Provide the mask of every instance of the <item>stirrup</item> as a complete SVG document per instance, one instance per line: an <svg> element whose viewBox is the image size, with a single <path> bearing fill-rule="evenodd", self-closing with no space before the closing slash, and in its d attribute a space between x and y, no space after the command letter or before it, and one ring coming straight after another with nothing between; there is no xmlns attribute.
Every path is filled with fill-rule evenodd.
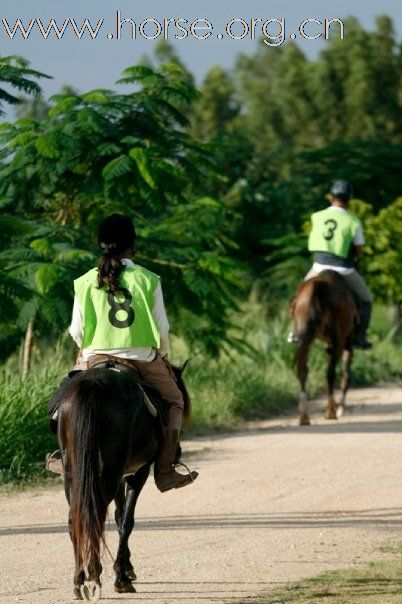
<svg viewBox="0 0 402 604"><path fill-rule="evenodd" d="M174 464L172 464L175 469L180 466L182 466L187 470L189 478L190 478L191 482L194 482L193 473L186 464L180 461L178 463Z"/></svg>
<svg viewBox="0 0 402 604"><path fill-rule="evenodd" d="M287 337L287 342L290 343L298 343L298 339L297 334L293 332L289 332L289 333Z"/></svg>
<svg viewBox="0 0 402 604"><path fill-rule="evenodd" d="M49 452L46 456L46 469L51 472L59 475L63 475L62 465L62 461L61 459L56 457L57 454L61 453L61 450L59 449L50 454ZM53 469L52 467L53 464Z"/></svg>
<svg viewBox="0 0 402 604"><path fill-rule="evenodd" d="M198 476L198 472L194 471L190 472L189 468L181 462L177 464L170 464L170 469L167 473L163 474L155 474L155 482L157 487L160 492L164 492L175 489L179 489L183 487L187 486L193 483ZM181 474L176 471L176 467L180 465L186 468L188 474Z"/></svg>

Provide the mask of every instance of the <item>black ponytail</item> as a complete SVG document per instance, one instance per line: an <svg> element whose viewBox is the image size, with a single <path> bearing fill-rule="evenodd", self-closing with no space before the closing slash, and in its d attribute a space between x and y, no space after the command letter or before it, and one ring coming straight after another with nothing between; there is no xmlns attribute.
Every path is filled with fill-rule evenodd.
<svg viewBox="0 0 402 604"><path fill-rule="evenodd" d="M124 267L121 261L121 255L128 249L134 250L134 246L136 238L136 234L134 226L130 219L119 214L113 214L100 223L98 234L98 242L102 250L102 254L98 263L98 287L102 288L106 285L109 292L114 294L122 290L119 282L119 278Z"/></svg>

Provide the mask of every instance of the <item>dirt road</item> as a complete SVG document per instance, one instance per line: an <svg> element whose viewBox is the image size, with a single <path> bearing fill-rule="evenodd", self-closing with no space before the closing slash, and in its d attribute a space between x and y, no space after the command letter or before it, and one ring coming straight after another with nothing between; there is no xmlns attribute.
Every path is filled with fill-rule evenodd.
<svg viewBox="0 0 402 604"><path fill-rule="evenodd" d="M200 477L194 485L181 491L159 494L150 479L138 503L136 534L130 538L134 564L138 575L137 594L114 595L112 561L105 556L103 580L103 602L135 601L171 604L179 602L235 602L245 597L321 571L355 564L379 556L378 546L386 540L400 538L402 487L402 389L390 386L355 390L350 393L348 410L339 422L328 422L315 413L312 427L298 427L294 417L250 425L248 430L236 434L193 440L185 445L192 455L191 465L200 471ZM72 601L73 555L66 529L67 506L61 489L0 497L0 603L27 602L34 604L68 603ZM111 524L107 540L112 553L116 551L117 534ZM322 402L317 401L316 410L322 409Z"/></svg>

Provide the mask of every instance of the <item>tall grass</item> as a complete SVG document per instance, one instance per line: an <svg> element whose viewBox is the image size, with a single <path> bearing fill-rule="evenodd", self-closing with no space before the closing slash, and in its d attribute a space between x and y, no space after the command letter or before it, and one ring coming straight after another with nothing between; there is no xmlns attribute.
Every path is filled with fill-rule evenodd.
<svg viewBox="0 0 402 604"><path fill-rule="evenodd" d="M17 375L3 373L0 378L0 483L12 479L23 479L33 474L40 474L45 475L44 464L45 453L56 448L54 436L50 433L46 411L47 402L51 397L57 383L57 377L53 371L44 371L38 375L31 375L24 381Z"/></svg>
<svg viewBox="0 0 402 604"><path fill-rule="evenodd" d="M10 359L0 373L0 483L11 481L23 482L33 477L46 477L48 473L45 468L45 453L55 449L57 445L54 435L50 432L47 414L47 404L61 380L72 367L71 347L62 340L54 346L49 347L44 355L44 342L36 348L31 371L24 380L21 376L20 358L18 354Z"/></svg>
<svg viewBox="0 0 402 604"><path fill-rule="evenodd" d="M236 428L245 420L263 418L278 414L295 404L299 388L292 366L294 348L285 341L290 324L286 315L267 321L260 306L256 304L247 306L238 323L238 330L243 341L253 346L255 353L251 358L234 349L231 355L217 361L190 354L180 340L173 339L170 359L179 362L190 356L190 363L185 377L193 402L193 425L190 431L196 435ZM49 431L46 410L47 403L60 381L73 366L74 349L64 342L56 347L44 348L43 343L36 351L31 374L23 381L18 370L18 356L10 360L0 374L0 482L25 480L30 476L45 475L44 458L46 452L56 448L56 441ZM376 347L370 352L357 352L353 366L353 384L358 385L402 378L402 351L399 334L389 332L385 318L385 310L379 308L374 319L372 338ZM323 346L319 343L314 345L309 361L310 370L308 384L310 396L324 390L326 364Z"/></svg>

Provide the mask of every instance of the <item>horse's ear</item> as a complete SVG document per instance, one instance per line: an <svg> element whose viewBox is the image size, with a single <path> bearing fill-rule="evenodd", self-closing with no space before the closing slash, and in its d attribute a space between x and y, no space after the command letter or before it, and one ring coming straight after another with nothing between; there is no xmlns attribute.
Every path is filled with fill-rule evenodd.
<svg viewBox="0 0 402 604"><path fill-rule="evenodd" d="M189 362L189 359L187 359L181 367L180 370L182 374L185 370Z"/></svg>

